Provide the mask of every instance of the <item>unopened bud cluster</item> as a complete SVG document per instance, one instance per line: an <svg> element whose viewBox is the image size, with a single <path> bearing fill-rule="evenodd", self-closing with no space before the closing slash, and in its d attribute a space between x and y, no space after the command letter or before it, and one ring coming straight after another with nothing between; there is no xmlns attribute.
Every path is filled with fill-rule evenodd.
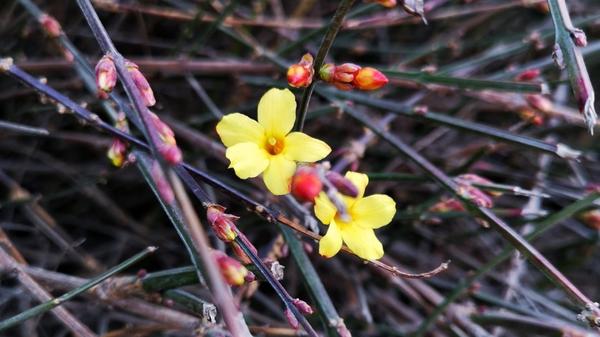
<svg viewBox="0 0 600 337"><path fill-rule="evenodd" d="M377 69L370 67L361 67L355 64L347 63L337 66L333 64L329 63L323 65L319 70L319 75L322 80L333 85L338 89L347 91L349 90L356 89L366 91L376 90L384 86L389 81L387 77Z"/></svg>
<svg viewBox="0 0 600 337"><path fill-rule="evenodd" d="M318 171L323 169L322 167L312 166L300 166L292 178L291 187L291 192L298 200L305 202L314 202L315 199L323 189L324 185L328 185L332 187L342 194L347 196L354 197L358 197L358 189L350 180L338 173L333 171L329 171L323 174ZM322 181L326 178L326 182Z"/></svg>
<svg viewBox="0 0 600 337"><path fill-rule="evenodd" d="M117 72L113 57L107 54L100 59L96 65L95 72L96 84L100 98L107 98L107 94L113 90L117 81ZM156 101L152 90L149 83L136 64L126 59L125 65L128 72L145 105L149 107L155 105Z"/></svg>
<svg viewBox="0 0 600 337"><path fill-rule="evenodd" d="M314 312L311 306L303 300L297 298L293 299L292 303L297 310L303 315L310 315ZM294 315L289 308L285 308L284 315L288 323L292 328L297 329L299 328L299 323L297 319Z"/></svg>

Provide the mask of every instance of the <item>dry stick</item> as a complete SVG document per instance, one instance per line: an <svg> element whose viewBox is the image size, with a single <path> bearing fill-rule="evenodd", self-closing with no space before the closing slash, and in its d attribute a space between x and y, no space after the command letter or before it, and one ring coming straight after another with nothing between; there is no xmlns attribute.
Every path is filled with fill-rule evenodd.
<svg viewBox="0 0 600 337"><path fill-rule="evenodd" d="M421 168L442 186L455 195L470 209L478 216L482 218L488 223L526 257L553 282L564 290L576 303L585 308L591 308L595 315L600 315L600 311L594 305L592 301L564 276L561 272L527 241L517 233L507 224L489 209L475 205L469 197L460 192L459 186L449 177L408 145L403 142L397 137L388 132L383 130L367 117L352 107L325 95L326 98L342 107L346 113L356 120L363 124L374 132ZM600 322L589 322L593 325L600 326Z"/></svg>
<svg viewBox="0 0 600 337"><path fill-rule="evenodd" d="M573 27L565 0L548 0L548 2L555 28L555 42L553 58L560 69L567 68L570 83L581 113L582 113L590 133L593 135L594 127L596 123L597 117L594 105L595 95L586 66L579 48L585 45L585 33L579 29Z"/></svg>
<svg viewBox="0 0 600 337"><path fill-rule="evenodd" d="M0 264L3 268L12 270L16 272L19 281L30 293L40 301L45 302L51 300L52 296L25 272L22 266L13 259L10 255L6 253L4 249L0 246ZM56 307L51 312L75 335L81 337L98 337L90 329L79 321L68 311L63 307Z"/></svg>
<svg viewBox="0 0 600 337"><path fill-rule="evenodd" d="M341 28L345 16L354 2L354 0L341 0L327 31L324 36L314 61L314 69L316 74L318 74L326 56L334 41L337 34ZM298 120L296 127L297 131L303 131L305 121L310 100L316 84L317 82L316 77L309 86L303 91Z"/></svg>
<svg viewBox="0 0 600 337"><path fill-rule="evenodd" d="M46 95L63 105L68 109L72 111L80 118L103 130L111 135L119 138L149 152L150 148L148 144L124 132L101 120L97 115L90 112L62 94L23 71L12 63L11 58L0 59L0 73L5 72L19 80L25 84ZM307 231L304 227L285 216L251 199L246 195L240 192L216 179L209 174L184 162L176 167L177 170L183 169L188 171L199 177L207 183L219 189L249 206L255 213L271 222L278 222L291 228L315 240L319 240L321 236ZM379 261L364 261L367 263L392 273L398 276L408 278L424 278L429 277L444 270L443 265L430 272L418 274L413 274L402 272L396 267L388 265ZM348 248L342 247L344 252L354 255Z"/></svg>

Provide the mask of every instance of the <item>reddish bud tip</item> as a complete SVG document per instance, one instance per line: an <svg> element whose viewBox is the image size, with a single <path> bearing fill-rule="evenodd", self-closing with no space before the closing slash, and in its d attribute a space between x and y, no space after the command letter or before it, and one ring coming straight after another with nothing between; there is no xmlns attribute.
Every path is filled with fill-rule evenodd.
<svg viewBox="0 0 600 337"><path fill-rule="evenodd" d="M376 90L384 86L389 81L387 77L382 73L378 70L370 67L365 67L360 70L357 74L354 80L355 87L359 89L368 91L372 90Z"/></svg>
<svg viewBox="0 0 600 337"><path fill-rule="evenodd" d="M433 205L429 210L431 212L439 213L456 212L461 212L465 211L465 209L462 203L456 199L452 198L446 198Z"/></svg>
<svg viewBox="0 0 600 337"><path fill-rule="evenodd" d="M288 68L287 75L288 84L293 87L300 88L309 86L312 82L314 74L313 63L313 59L312 54L306 53L301 59L298 63L292 65Z"/></svg>
<svg viewBox="0 0 600 337"><path fill-rule="evenodd" d="M115 138L112 143L107 153L107 156L115 167L122 167L126 163L127 153L127 144L117 138Z"/></svg>
<svg viewBox="0 0 600 337"><path fill-rule="evenodd" d="M111 56L105 55L98 62L95 68L96 84L98 89L106 93L108 93L112 91L116 84L117 78L117 73L115 65Z"/></svg>
<svg viewBox="0 0 600 337"><path fill-rule="evenodd" d="M326 177L331 183L340 193L354 198L358 196L359 192L357 187L348 179L340 174L334 171L330 171L326 173Z"/></svg>
<svg viewBox="0 0 600 337"><path fill-rule="evenodd" d="M461 184L457 191L460 196L465 199L469 200L473 203L479 207L490 208L493 206L493 202L491 198L486 194L479 189L469 185Z"/></svg>
<svg viewBox="0 0 600 337"><path fill-rule="evenodd" d="M534 69L529 69L524 71L517 75L515 79L518 81L530 81L536 79L541 73L540 69L538 68L532 68Z"/></svg>
<svg viewBox="0 0 600 337"><path fill-rule="evenodd" d="M149 83L145 77L141 72L136 64L130 61L126 61L126 67L131 77L143 100L145 105L149 107L155 105L156 101L152 90Z"/></svg>
<svg viewBox="0 0 600 337"><path fill-rule="evenodd" d="M589 227L598 230L600 230L600 209L594 209L584 212L580 217L582 222Z"/></svg>
<svg viewBox="0 0 600 337"><path fill-rule="evenodd" d="M300 299L297 298L293 300L294 307L295 306L302 314L306 315L310 315L314 312L312 308L309 304L304 301Z"/></svg>
<svg viewBox="0 0 600 337"><path fill-rule="evenodd" d="M284 315L290 326L294 329L298 329L299 327L299 323L297 319L294 315L289 308L286 308L284 312Z"/></svg>
<svg viewBox="0 0 600 337"><path fill-rule="evenodd" d="M213 255L224 279L228 284L234 286L238 286L243 285L248 274L248 270L239 262L220 251L214 250Z"/></svg>
<svg viewBox="0 0 600 337"><path fill-rule="evenodd" d="M207 219L216 235L219 239L225 242L232 242L237 237L235 221L239 218L235 216L230 214L225 213L225 208L219 205L210 205L207 209Z"/></svg>
<svg viewBox="0 0 600 337"><path fill-rule="evenodd" d="M587 39L586 34L580 29L576 28L571 31L571 37L573 40L576 46L580 47L584 47L587 46Z"/></svg>
<svg viewBox="0 0 600 337"><path fill-rule="evenodd" d="M553 108L553 103L547 98L541 95L537 94L532 94L530 95L526 95L526 100L529 105L535 109L536 109L542 112L551 112Z"/></svg>
<svg viewBox="0 0 600 337"><path fill-rule="evenodd" d="M39 21L45 32L49 37L55 38L59 37L62 33L62 29L61 26L55 18L47 14L43 14L39 17Z"/></svg>
<svg viewBox="0 0 600 337"><path fill-rule="evenodd" d="M396 6L397 5L397 1L395 0L376 0L376 4L377 3L382 6L388 8L392 8Z"/></svg>
<svg viewBox="0 0 600 337"><path fill-rule="evenodd" d="M322 183L318 176L317 172L311 167L305 166L299 168L294 175L292 179L291 188L291 192L294 196L300 200L304 201L313 202L317 195L321 192L322 188Z"/></svg>
<svg viewBox="0 0 600 337"><path fill-rule="evenodd" d="M157 149L167 163L174 165L180 163L182 160L182 152L178 147L172 129L166 124L154 113L150 113L150 118L153 126L156 133L156 143Z"/></svg>

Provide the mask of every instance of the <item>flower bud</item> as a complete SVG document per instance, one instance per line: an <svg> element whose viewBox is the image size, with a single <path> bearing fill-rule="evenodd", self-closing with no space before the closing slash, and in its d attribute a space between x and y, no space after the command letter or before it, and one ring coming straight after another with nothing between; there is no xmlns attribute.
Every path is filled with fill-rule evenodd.
<svg viewBox="0 0 600 337"><path fill-rule="evenodd" d="M397 5L397 1L395 0L376 0L375 2L384 7L388 8L392 8L396 6Z"/></svg>
<svg viewBox="0 0 600 337"><path fill-rule="evenodd" d="M493 206L493 202L491 198L486 194L479 189L469 185L461 184L458 188L457 193L463 198L469 200L479 207L490 208Z"/></svg>
<svg viewBox="0 0 600 337"><path fill-rule="evenodd" d="M382 87L389 82L386 76L378 70L370 67L366 67L359 70L354 79L353 83L356 88L367 91L376 90Z"/></svg>
<svg viewBox="0 0 600 337"><path fill-rule="evenodd" d="M587 39L586 35L581 29L575 28L571 31L571 37L573 40L576 46L580 47L584 47L587 46Z"/></svg>
<svg viewBox="0 0 600 337"><path fill-rule="evenodd" d="M309 304L304 301L297 298L292 300L292 302L297 309L304 315L310 315L314 312L312 308Z"/></svg>
<svg viewBox="0 0 600 337"><path fill-rule="evenodd" d="M60 36L62 34L62 30L61 26L55 18L45 13L39 16L39 22L48 36L52 38L56 38Z"/></svg>
<svg viewBox="0 0 600 337"><path fill-rule="evenodd" d="M542 112L550 112L553 108L553 103L547 98L541 95L536 94L532 94L530 95L526 95L526 100L530 106Z"/></svg>
<svg viewBox="0 0 600 337"><path fill-rule="evenodd" d="M521 118L522 119L532 124L533 125L539 126L543 124L544 123L544 119L542 115L538 112L526 107L527 108L521 108L518 113Z"/></svg>
<svg viewBox="0 0 600 337"><path fill-rule="evenodd" d="M313 64L313 58L311 54L307 53L302 58L300 62L292 65L288 68L287 75L288 84L293 87L299 88L306 87L312 83L314 73Z"/></svg>
<svg viewBox="0 0 600 337"><path fill-rule="evenodd" d="M464 212L465 210L464 206L461 202L454 198L444 198L429 208L430 212L440 213L457 212Z"/></svg>
<svg viewBox="0 0 600 337"><path fill-rule="evenodd" d="M207 219L211 226L214 232L219 239L225 242L230 242L234 241L237 236L235 222L239 217L229 214L225 213L225 207L218 205L214 204L209 206L208 207L206 213Z"/></svg>
<svg viewBox="0 0 600 337"><path fill-rule="evenodd" d="M493 184L493 182L486 178L480 176L476 174L469 173L463 174L456 177L453 179L459 184L465 184L470 185L475 184L486 185ZM498 191L486 191L488 190L482 192L494 197L502 195L502 192Z"/></svg>
<svg viewBox="0 0 600 337"><path fill-rule="evenodd" d="M117 73L115 65L111 56L105 54L98 62L95 68L96 84L98 89L106 93L108 93L112 91L116 84L117 78Z"/></svg>
<svg viewBox="0 0 600 337"><path fill-rule="evenodd" d="M217 250L212 251L213 257L216 261L222 275L225 281L230 285L234 286L238 286L243 285L248 274L248 271L241 263L222 252Z"/></svg>
<svg viewBox="0 0 600 337"><path fill-rule="evenodd" d="M149 107L154 105L156 102L153 92L146 78L141 72L136 64L130 61L126 61L126 67L131 77L143 100L145 105Z"/></svg>
<svg viewBox="0 0 600 337"><path fill-rule="evenodd" d="M333 78L335 70L335 65L330 63L327 63L322 66L319 70L319 77L324 81L330 83L333 81Z"/></svg>
<svg viewBox="0 0 600 337"><path fill-rule="evenodd" d="M286 308L284 312L284 315L290 326L294 329L298 329L299 327L299 323L297 319L294 315L289 308Z"/></svg>
<svg viewBox="0 0 600 337"><path fill-rule="evenodd" d="M535 79L539 76L541 72L539 68L533 68L524 71L517 75L515 79L518 81L530 81Z"/></svg>
<svg viewBox="0 0 600 337"><path fill-rule="evenodd" d="M350 197L354 198L358 197L359 192L357 187L348 179L337 172L333 171L328 171L326 177L331 183L340 193Z"/></svg>
<svg viewBox="0 0 600 337"><path fill-rule="evenodd" d="M165 203L170 204L174 202L175 198L174 193L159 164L158 161L154 161L151 168L151 172L150 172L156 186L158 193Z"/></svg>
<svg viewBox="0 0 600 337"><path fill-rule="evenodd" d="M313 202L317 195L321 192L322 188L322 183L315 169L311 167L307 166L303 166L298 169L292 178L291 187L291 192L298 200L304 201Z"/></svg>
<svg viewBox="0 0 600 337"><path fill-rule="evenodd" d="M158 151L167 162L174 165L180 163L182 160L182 155L181 151L178 147L172 129L166 124L154 113L150 112L150 118L152 122L152 126L156 132L158 139L156 139L156 146Z"/></svg>
<svg viewBox="0 0 600 337"><path fill-rule="evenodd" d="M112 143L107 153L107 155L114 167L121 167L125 164L127 155L127 146L124 142L117 138L114 138Z"/></svg>
<svg viewBox="0 0 600 337"><path fill-rule="evenodd" d="M584 212L580 217L581 221L586 225L591 228L598 230L600 230L600 209L595 209Z"/></svg>

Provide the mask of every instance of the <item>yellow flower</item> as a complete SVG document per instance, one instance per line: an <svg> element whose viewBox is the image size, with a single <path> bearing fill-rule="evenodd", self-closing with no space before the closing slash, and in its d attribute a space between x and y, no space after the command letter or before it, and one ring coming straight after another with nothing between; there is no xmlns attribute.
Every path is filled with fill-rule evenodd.
<svg viewBox="0 0 600 337"><path fill-rule="evenodd" d="M258 122L240 113L228 114L218 123L216 129L223 143L227 147L226 156L230 161L230 168L234 169L237 176L242 179L253 178L263 173L263 180L268 189L275 195L281 195L289 193L291 179L296 169L296 162L315 162L324 158L331 152L331 148L324 142L300 132L291 132L296 119L296 103L294 95L287 89L280 89L272 88L263 95L258 105Z"/></svg>
<svg viewBox="0 0 600 337"><path fill-rule="evenodd" d="M318 219L329 227L326 235L322 237L319 243L319 253L326 257L332 257L340 250L343 241L353 253L366 260L375 260L381 258L384 254L382 244L375 235L374 230L390 223L394 216L396 211L394 200L387 195L377 194L363 197L365 189L368 183L368 176L357 172L347 172L345 176L358 188L360 194L355 198L339 195L346 207L347 219L341 214L323 191L316 199L314 210Z"/></svg>

